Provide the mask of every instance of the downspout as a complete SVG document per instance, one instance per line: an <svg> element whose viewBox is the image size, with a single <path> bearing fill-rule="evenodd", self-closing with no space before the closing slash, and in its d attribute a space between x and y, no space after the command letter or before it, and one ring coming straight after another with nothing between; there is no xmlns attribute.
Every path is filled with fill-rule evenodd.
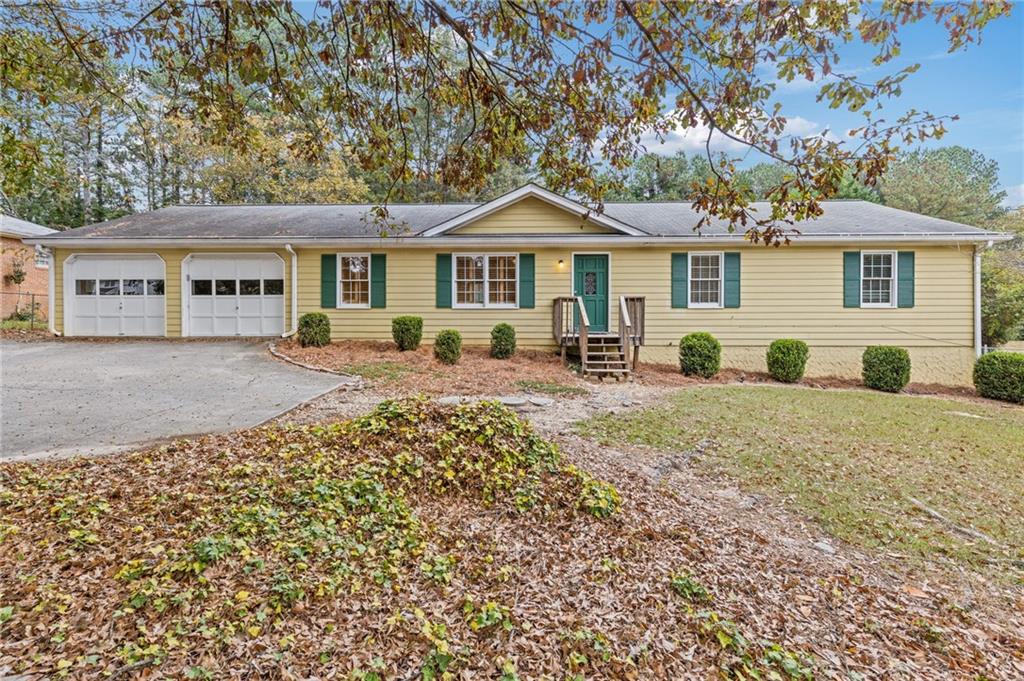
<svg viewBox="0 0 1024 681"><path fill-rule="evenodd" d="M283 334L281 338L287 338L293 335L297 332L298 317L297 306L297 286L298 282L297 267L298 262L297 258L297 254L290 244L285 244L284 248L291 256L291 283L290 287L291 291L291 329Z"/></svg>
<svg viewBox="0 0 1024 681"><path fill-rule="evenodd" d="M974 254L974 329L975 351L976 358L982 356L982 334L981 311L981 288L982 252L993 245L992 240L984 244L976 244Z"/></svg>
<svg viewBox="0 0 1024 681"><path fill-rule="evenodd" d="M52 248L42 247L46 250L48 261L48 329L51 334L58 337L62 335L55 327L55 296L56 298L55 283L56 279L55 274L55 253Z"/></svg>

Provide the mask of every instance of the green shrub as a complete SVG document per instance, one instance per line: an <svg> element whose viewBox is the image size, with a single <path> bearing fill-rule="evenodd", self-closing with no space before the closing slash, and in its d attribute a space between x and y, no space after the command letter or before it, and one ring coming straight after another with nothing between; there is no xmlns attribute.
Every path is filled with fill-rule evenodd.
<svg viewBox="0 0 1024 681"><path fill-rule="evenodd" d="M772 342L768 349L766 356L767 367L770 375L776 380L787 383L793 383L798 381L803 377L809 352L808 345L803 341L792 339L779 339Z"/></svg>
<svg viewBox="0 0 1024 681"><path fill-rule="evenodd" d="M325 314L318 312L310 312L302 315L299 320L297 333L299 342L302 347L314 346L315 347L322 347L328 345L330 341L330 322L328 318Z"/></svg>
<svg viewBox="0 0 1024 681"><path fill-rule="evenodd" d="M399 316L392 319L392 336L400 351L406 351L415 349L419 346L422 339L423 321L422 317L408 315L406 316Z"/></svg>
<svg viewBox="0 0 1024 681"><path fill-rule="evenodd" d="M714 336L706 332L696 332L683 337L679 344L679 360L682 373L689 376L698 376L704 378L709 378L713 376L719 371L721 358L721 345Z"/></svg>
<svg viewBox="0 0 1024 681"><path fill-rule="evenodd" d="M864 383L867 387L888 392L899 392L909 382L911 366L910 356L906 349L894 346L871 346L865 349L862 359L862 374Z"/></svg>
<svg viewBox="0 0 1024 681"><path fill-rule="evenodd" d="M491 340L490 353L492 357L499 359L506 359L510 357L515 353L516 347L516 333L514 328L510 325L506 323L499 323L491 330Z"/></svg>
<svg viewBox="0 0 1024 681"><path fill-rule="evenodd" d="M1024 354L1001 351L997 351L982 356L975 362L973 377L975 387L981 396L1015 403L1024 404Z"/></svg>
<svg viewBox="0 0 1024 681"><path fill-rule="evenodd" d="M462 339L461 335L457 330L451 329L445 329L438 332L434 344L434 355L440 361L446 364L455 364L461 356Z"/></svg>

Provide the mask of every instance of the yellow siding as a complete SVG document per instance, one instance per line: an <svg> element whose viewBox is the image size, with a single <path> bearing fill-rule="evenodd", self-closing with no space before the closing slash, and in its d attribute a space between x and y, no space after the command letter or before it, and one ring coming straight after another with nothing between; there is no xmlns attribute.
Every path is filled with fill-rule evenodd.
<svg viewBox="0 0 1024 681"><path fill-rule="evenodd" d="M923 361L915 363L914 381L968 382L973 343L973 293L972 250L953 247L903 245L899 249L916 251L914 309L849 309L843 307L843 249L839 247L741 247L741 307L733 309L672 309L670 295L671 254L684 248L630 248L610 250L611 331L617 328L617 300L620 295L646 295L646 346L641 353L645 359L672 362L679 337L695 330L710 331L722 341L727 359L733 357L740 368L763 370L763 351L772 340L784 337L802 338L812 346L811 367L828 374L858 376L860 355L865 346L875 344L902 345ZM536 255L536 308L515 310L443 309L435 308L435 263L437 250L407 249L388 253L387 309L323 309L331 317L333 338L389 339L391 318L402 313L423 316L425 339L429 342L439 328L458 328L467 344L487 344L492 325L504 321L515 325L521 347L553 347L551 332L552 299L570 293L572 252L566 249L523 249ZM299 314L320 309L320 255L328 250L299 251ZM885 245L863 245L861 249L881 248ZM935 357L949 362L940 366Z"/></svg>
<svg viewBox="0 0 1024 681"><path fill-rule="evenodd" d="M180 337L182 333L181 315L182 305L182 261L190 254L206 253L211 254L228 252L206 249L163 249L139 248L137 249L118 249L116 253L142 253L159 255L165 262L165 303L166 325L165 329L167 337ZM78 249L55 249L55 289L53 293L55 297L55 328L63 333L64 325L63 302L63 266L67 257L73 254L110 254L115 252L108 248L98 250ZM231 253L274 252L283 259L285 264L285 330L290 329L291 291L291 256L285 250L265 249L232 249Z"/></svg>
<svg viewBox="0 0 1024 681"><path fill-rule="evenodd" d="M859 354L870 344L895 344L911 349L914 381L969 383L973 349L973 280L971 248L905 244L898 249L916 251L914 309L848 309L843 307L843 251L853 247L790 246L778 249L744 246L741 250L741 307L734 309L674 309L670 307L671 254L686 248L610 248L611 331L617 328L617 300L620 295L646 295L647 345L641 352L642 359L673 362L679 337L695 330L707 330L722 340L725 365L763 371L764 350L771 341L785 336L803 339L812 346L808 375L859 376ZM567 248L518 249L536 256L536 309L439 309L435 307L436 253L453 250L408 248L387 252L387 307L383 309L320 309L320 255L330 250L305 248L298 251L298 312L324 311L331 320L333 339L390 339L390 319L403 313L423 316L425 341L429 343L440 328L457 328L468 344L487 345L491 328L501 321L515 325L521 347L552 348L552 299L571 292L572 252ZM188 253L213 252L190 249L135 249L127 252L159 253L166 262L167 336L181 335L181 261ZM55 260L56 328L63 329L63 263L72 250L58 249ZM290 328L290 257L285 251L275 251L285 260L286 328ZM859 246L864 249L893 247L882 244ZM495 251L509 251L496 244Z"/></svg>
<svg viewBox="0 0 1024 681"><path fill-rule="evenodd" d="M494 234L613 233L601 225L593 223L537 198L528 197L505 208L452 231L452 234Z"/></svg>

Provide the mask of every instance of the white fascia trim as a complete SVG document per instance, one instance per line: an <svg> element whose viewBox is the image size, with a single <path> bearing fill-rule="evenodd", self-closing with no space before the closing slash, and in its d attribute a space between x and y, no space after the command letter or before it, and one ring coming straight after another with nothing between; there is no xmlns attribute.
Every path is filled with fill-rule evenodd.
<svg viewBox="0 0 1024 681"><path fill-rule="evenodd" d="M300 237L247 238L135 239L97 238L38 240L32 241L52 248L113 248L171 248L208 249L212 252L251 247L281 248L287 243L296 248L338 249L425 248L482 248L563 247L622 246L626 247L693 246L727 244L734 246L751 245L742 234L711 236L680 236L575 235L559 234L554 235L481 236L403 237L304 238ZM839 245L861 243L885 244L890 243L919 243L950 244L1001 242L1013 239L1010 234L964 234L799 235L791 238L791 245Z"/></svg>
<svg viewBox="0 0 1024 681"><path fill-rule="evenodd" d="M424 238L438 236L479 219L528 197L536 198L605 227L629 236L646 236L646 233L618 220L595 212L584 205L533 184L527 184L522 187L474 208L435 226L421 233Z"/></svg>

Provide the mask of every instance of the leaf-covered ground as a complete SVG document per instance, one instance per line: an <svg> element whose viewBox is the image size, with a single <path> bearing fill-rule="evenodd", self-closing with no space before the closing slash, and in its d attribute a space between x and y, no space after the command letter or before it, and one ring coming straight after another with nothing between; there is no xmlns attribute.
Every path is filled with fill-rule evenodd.
<svg viewBox="0 0 1024 681"><path fill-rule="evenodd" d="M695 463L707 469L723 471L748 487L794 499L799 509L817 519L833 535L858 545L916 556L945 557L975 565L1009 568L1021 584L1024 577L1024 409L1010 405L900 396L868 391L810 390L766 386L748 387L725 386L679 391L652 408L619 415L601 414L579 425L580 433L605 444L635 443L670 452L692 451L700 442L707 455L694 457Z"/></svg>
<svg viewBox="0 0 1024 681"><path fill-rule="evenodd" d="M89 679L106 677L435 679L692 678L1012 678L1024 672L1022 640L1013 627L962 607L951 594L905 589L855 563L803 561L799 551L782 550L706 500L690 499L651 479L613 450L587 453L588 444L572 440L564 454L504 408L491 404L451 408L406 401L384 403L369 416L334 425L263 428L184 441L150 451L91 460L9 465L0 468L0 669Z"/></svg>

